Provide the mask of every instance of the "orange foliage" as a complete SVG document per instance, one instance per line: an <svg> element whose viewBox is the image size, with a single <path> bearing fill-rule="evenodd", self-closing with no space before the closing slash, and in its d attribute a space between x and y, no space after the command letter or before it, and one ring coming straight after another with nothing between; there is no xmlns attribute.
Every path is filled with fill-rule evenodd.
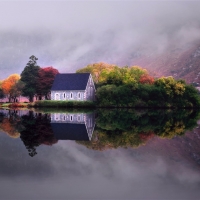
<svg viewBox="0 0 200 200"><path fill-rule="evenodd" d="M143 74L140 78L139 82L143 84L154 84L155 80L154 78L147 74Z"/></svg>
<svg viewBox="0 0 200 200"><path fill-rule="evenodd" d="M13 74L8 77L8 78L3 81L1 87L2 85L2 89L5 95L6 93L6 95L10 94L12 88L16 85L20 78L21 77L17 74Z"/></svg>
<svg viewBox="0 0 200 200"><path fill-rule="evenodd" d="M1 130L8 134L10 137L14 138L18 138L20 135L20 133L16 131L16 129L14 125L12 124L8 118L4 118L1 124Z"/></svg>

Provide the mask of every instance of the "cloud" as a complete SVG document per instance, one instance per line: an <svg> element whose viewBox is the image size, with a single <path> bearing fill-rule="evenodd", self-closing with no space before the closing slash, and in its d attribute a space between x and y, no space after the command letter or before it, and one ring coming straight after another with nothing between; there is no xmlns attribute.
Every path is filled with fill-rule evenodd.
<svg viewBox="0 0 200 200"><path fill-rule="evenodd" d="M159 144L156 151L151 145L145 148L131 149L125 149L119 148L114 150L98 151L90 150L83 146L78 144L73 141L60 141L51 147L47 146L41 146L37 148L38 154L33 158L29 156L27 151L21 141L17 139L15 140L11 139L7 136L0 133L0 138L1 162L0 173L1 177L0 184L1 197L5 199L42 199L168 199L196 199L195 197L199 196L199 192L198 188L200 179L199 170L195 163L188 159L174 155L173 148L168 150L170 154L169 158L163 151L159 151ZM173 141L166 140L166 143L173 145L177 142ZM185 152L185 146L182 144L181 151ZM188 139L180 138L180 141Z"/></svg>
<svg viewBox="0 0 200 200"><path fill-rule="evenodd" d="M191 44L200 40L200 21L199 10L200 2L182 1L161 1L80 1L0 1L0 69L1 70L0 79L3 79L13 73L21 73L27 63L30 56L34 55L39 58L38 63L41 67L46 66L52 66L56 68L61 72L74 72L88 64L101 61L119 65L135 65L132 62L133 58L139 55L144 55L162 53L171 45L183 46Z"/></svg>

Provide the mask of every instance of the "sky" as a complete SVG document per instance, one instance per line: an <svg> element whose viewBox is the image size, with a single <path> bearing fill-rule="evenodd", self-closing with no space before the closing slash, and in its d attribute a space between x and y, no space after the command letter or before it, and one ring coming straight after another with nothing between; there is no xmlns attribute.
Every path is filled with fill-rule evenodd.
<svg viewBox="0 0 200 200"><path fill-rule="evenodd" d="M9 1L11 0L4 1L0 0L0 81L6 78L10 75L16 73L20 74L28 62L31 55L35 55L38 59L38 65L42 67L52 66L60 71L60 73L71 73L90 64L98 62L105 62L122 66L126 65L130 66L134 65L133 59L138 56L145 55L159 54L167 50L169 46L176 44L177 47L189 45L200 41L200 16L199 11L200 5L200 1L150 1L152 0L142 1L127 0L119 1L108 0L101 1L97 0L89 1L84 0L78 1L51 1L47 0L41 1L21 0Z"/></svg>

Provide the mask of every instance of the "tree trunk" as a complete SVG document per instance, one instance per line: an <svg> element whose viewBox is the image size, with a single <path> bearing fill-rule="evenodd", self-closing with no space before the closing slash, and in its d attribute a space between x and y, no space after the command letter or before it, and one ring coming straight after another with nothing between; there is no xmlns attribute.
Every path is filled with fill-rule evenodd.
<svg viewBox="0 0 200 200"><path fill-rule="evenodd" d="M29 102L33 102L33 97L35 96L29 96Z"/></svg>

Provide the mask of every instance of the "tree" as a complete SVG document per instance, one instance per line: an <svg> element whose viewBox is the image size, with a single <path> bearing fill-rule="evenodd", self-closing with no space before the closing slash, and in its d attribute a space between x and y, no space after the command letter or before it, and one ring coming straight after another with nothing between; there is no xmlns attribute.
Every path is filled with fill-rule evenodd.
<svg viewBox="0 0 200 200"><path fill-rule="evenodd" d="M20 96L21 92L21 88L18 87L19 82L20 78L21 77L17 74L13 74L11 75L6 79L2 82L2 89L4 94L8 97L10 103L13 99L13 101L16 101L17 97Z"/></svg>
<svg viewBox="0 0 200 200"><path fill-rule="evenodd" d="M94 82L98 85L97 86L101 85L110 84L120 85L123 84L127 84L135 87L139 81L141 76L145 74L148 74L147 70L142 68L138 66L133 66L129 67L127 66L123 67L119 67L115 65L107 64L108 63L99 62L101 63L97 63L90 65L89 65L84 68L77 70L77 73L91 73L93 77Z"/></svg>
<svg viewBox="0 0 200 200"><path fill-rule="evenodd" d="M18 97L22 95L22 91L24 87L25 84L21 81L19 80L11 89L11 98L12 98L14 102L16 102Z"/></svg>
<svg viewBox="0 0 200 200"><path fill-rule="evenodd" d="M28 59L30 59L23 71L22 70L21 77L21 81L24 82L23 95L27 97L28 97L30 102L33 102L33 99L36 94L37 90L37 84L39 71L40 67L37 64L37 62L38 58L37 58L33 55Z"/></svg>
<svg viewBox="0 0 200 200"><path fill-rule="evenodd" d="M37 94L41 100L42 96L46 97L44 98L46 99L50 99L50 90L52 86L55 76L55 75L59 73L58 70L52 67L48 67L44 68L40 68L38 73L37 90Z"/></svg>
<svg viewBox="0 0 200 200"><path fill-rule="evenodd" d="M130 72L131 76L133 76L136 81L139 82L140 77L145 74L148 74L147 70L142 68L138 66L131 66L129 70L130 70L129 74Z"/></svg>
<svg viewBox="0 0 200 200"><path fill-rule="evenodd" d="M2 81L0 81L0 99L3 99L5 97L2 87Z"/></svg>
<svg viewBox="0 0 200 200"><path fill-rule="evenodd" d="M100 63L96 63L88 65L85 67L76 71L76 73L91 73L92 76L95 84L99 83L99 82L102 78L102 73L106 71L107 72L111 71L115 66L115 65L110 64L102 62L98 62Z"/></svg>
<svg viewBox="0 0 200 200"><path fill-rule="evenodd" d="M176 81L173 77L169 76L170 77L162 77L156 80L155 84L158 86L163 87L165 90L167 95L171 97L174 97L176 95L183 95L185 91L185 83L182 82L182 80L178 81Z"/></svg>
<svg viewBox="0 0 200 200"><path fill-rule="evenodd" d="M155 82L154 78L147 74L143 74L143 76L142 74L139 80L140 83L145 84L150 84L150 85L154 83Z"/></svg>

